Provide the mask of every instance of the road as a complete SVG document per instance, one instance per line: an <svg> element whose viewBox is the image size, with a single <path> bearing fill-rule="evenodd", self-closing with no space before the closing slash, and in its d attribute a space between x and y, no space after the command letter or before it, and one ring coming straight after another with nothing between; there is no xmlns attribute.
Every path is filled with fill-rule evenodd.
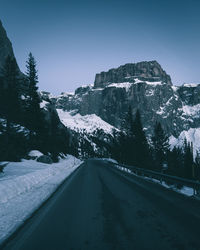
<svg viewBox="0 0 200 250"><path fill-rule="evenodd" d="M200 202L164 188L157 184L146 181L141 178L133 176L129 176L110 166L111 163L101 160L89 159L71 175L61 187L45 205L21 228L3 249L38 250L82 250L86 249L97 250L115 250L122 249L127 250L131 249L136 250L150 249L154 250L177 249L184 250L200 249Z"/></svg>

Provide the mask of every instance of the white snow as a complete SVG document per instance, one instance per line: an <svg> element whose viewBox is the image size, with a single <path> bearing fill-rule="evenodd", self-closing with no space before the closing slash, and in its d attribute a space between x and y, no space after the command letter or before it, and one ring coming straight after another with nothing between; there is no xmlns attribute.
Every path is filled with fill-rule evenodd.
<svg viewBox="0 0 200 250"><path fill-rule="evenodd" d="M196 87L200 84L194 83L188 83L186 84L187 83L183 84L183 87Z"/></svg>
<svg viewBox="0 0 200 250"><path fill-rule="evenodd" d="M194 116L192 117L198 116L199 118L200 114L200 104L198 104L193 106L185 105L184 105L182 109L183 109L183 115L190 116Z"/></svg>
<svg viewBox="0 0 200 250"><path fill-rule="evenodd" d="M175 93L179 88L179 86L173 86L175 85L171 86L171 87Z"/></svg>
<svg viewBox="0 0 200 250"><path fill-rule="evenodd" d="M46 108L46 105L50 103L44 100L40 103L40 108Z"/></svg>
<svg viewBox="0 0 200 250"><path fill-rule="evenodd" d="M158 112L157 110L156 112L158 115L163 115L165 112L165 107L163 107L161 106Z"/></svg>
<svg viewBox="0 0 200 250"><path fill-rule="evenodd" d="M40 151L36 150L33 150L29 152L28 155L28 156L35 157L39 157L43 155Z"/></svg>
<svg viewBox="0 0 200 250"><path fill-rule="evenodd" d="M95 130L99 129L103 129L105 133L110 134L112 134L113 130L117 130L115 127L104 121L101 118L94 114L82 116L79 114L75 114L74 116L74 111L69 111L71 112L65 111L64 111L61 109L57 109L58 114L61 121L65 126L70 128L71 129L76 131L79 132L93 133Z"/></svg>
<svg viewBox="0 0 200 250"><path fill-rule="evenodd" d="M154 94L154 90L153 89L149 89L147 90L146 91L146 96L153 96Z"/></svg>
<svg viewBox="0 0 200 250"><path fill-rule="evenodd" d="M76 93L72 92L62 92L59 96L59 97L62 96L72 96Z"/></svg>
<svg viewBox="0 0 200 250"><path fill-rule="evenodd" d="M87 87L92 88L94 87L94 84L85 84L80 87L82 88L89 88Z"/></svg>
<svg viewBox="0 0 200 250"><path fill-rule="evenodd" d="M193 146L194 159L196 155L196 152L200 152L200 143L199 145L200 139L200 128L190 128L190 129L186 131L187 130L182 131L178 137L178 138L173 137L175 136L170 136L169 141L172 150L175 146L177 147L181 147L185 144L184 143L185 138L188 142L192 142Z"/></svg>
<svg viewBox="0 0 200 250"><path fill-rule="evenodd" d="M121 83L112 83L107 86L107 88L112 87L121 88L125 88L127 92L133 83L127 82L123 82Z"/></svg>
<svg viewBox="0 0 200 250"><path fill-rule="evenodd" d="M164 84L160 81L156 81L158 82L155 81L151 82L149 81L147 81L143 80L145 81L140 80L137 78L136 77L134 84L140 83L143 82L149 85L155 86L159 85L163 85Z"/></svg>
<svg viewBox="0 0 200 250"><path fill-rule="evenodd" d="M146 84L154 86L161 85L163 85L163 83L159 81L160 82L153 82L145 81Z"/></svg>
<svg viewBox="0 0 200 250"><path fill-rule="evenodd" d="M23 95L21 95L21 100L25 100L27 98Z"/></svg>
<svg viewBox="0 0 200 250"><path fill-rule="evenodd" d="M118 163L115 159L109 158L99 158L101 160L104 160L115 164L119 164ZM97 158L95 158L97 159L99 159Z"/></svg>
<svg viewBox="0 0 200 250"><path fill-rule="evenodd" d="M19 227L56 189L82 162L72 156L68 156L64 159L60 160L60 162L51 164L51 165L46 164L37 162L33 160L24 160L21 162L10 162L3 171L5 172L0 174L0 239L0 244Z"/></svg>

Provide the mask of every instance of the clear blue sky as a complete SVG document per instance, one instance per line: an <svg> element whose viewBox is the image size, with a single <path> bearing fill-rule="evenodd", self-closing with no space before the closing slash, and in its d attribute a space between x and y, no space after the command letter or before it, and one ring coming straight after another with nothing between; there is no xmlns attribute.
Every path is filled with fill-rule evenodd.
<svg viewBox="0 0 200 250"><path fill-rule="evenodd" d="M89 84L94 82L95 74L126 63L148 60L157 60L172 78L174 84L181 84L185 82L200 82L200 0L120 0L81 0L5 0L0 0L0 17L12 42L17 60L21 69L25 70L25 63L28 54L31 50L37 61L40 81L39 86L41 90L46 90L57 94L63 91L71 91L83 84Z"/></svg>

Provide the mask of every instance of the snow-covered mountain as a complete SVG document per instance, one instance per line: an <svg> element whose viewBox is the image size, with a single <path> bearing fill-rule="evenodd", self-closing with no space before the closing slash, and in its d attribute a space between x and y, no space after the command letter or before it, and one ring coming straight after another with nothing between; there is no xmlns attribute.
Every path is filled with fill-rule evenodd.
<svg viewBox="0 0 200 250"><path fill-rule="evenodd" d="M153 129L156 121L159 121L170 138L171 145L181 146L185 138L192 142L196 151L200 146L199 134L200 128L200 84L184 84L181 86L174 86L171 81L170 77L155 60L149 62L142 62L134 64L127 64L96 75L94 84L87 85L80 87L73 93L63 93L56 97L47 92L41 92L43 100L50 100L56 107L59 116L64 125L78 132L84 131L89 134L98 129L104 130L105 134L109 134L113 128L119 129L130 105L133 116L138 108L140 111L143 125L147 135L152 135Z"/></svg>

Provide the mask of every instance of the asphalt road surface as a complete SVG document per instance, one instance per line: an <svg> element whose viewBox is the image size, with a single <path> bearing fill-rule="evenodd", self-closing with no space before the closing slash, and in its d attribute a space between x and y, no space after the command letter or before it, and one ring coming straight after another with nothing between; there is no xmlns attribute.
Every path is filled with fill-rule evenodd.
<svg viewBox="0 0 200 250"><path fill-rule="evenodd" d="M112 167L111 163L101 160L90 159L80 166L65 182L61 187L45 205L17 232L4 249L43 250L82 250L86 249L95 250L111 250L126 249L141 250L146 249L151 250L162 250L169 249L190 250L195 249L200 250L200 202L166 189L155 183L149 182L137 177L127 175Z"/></svg>

